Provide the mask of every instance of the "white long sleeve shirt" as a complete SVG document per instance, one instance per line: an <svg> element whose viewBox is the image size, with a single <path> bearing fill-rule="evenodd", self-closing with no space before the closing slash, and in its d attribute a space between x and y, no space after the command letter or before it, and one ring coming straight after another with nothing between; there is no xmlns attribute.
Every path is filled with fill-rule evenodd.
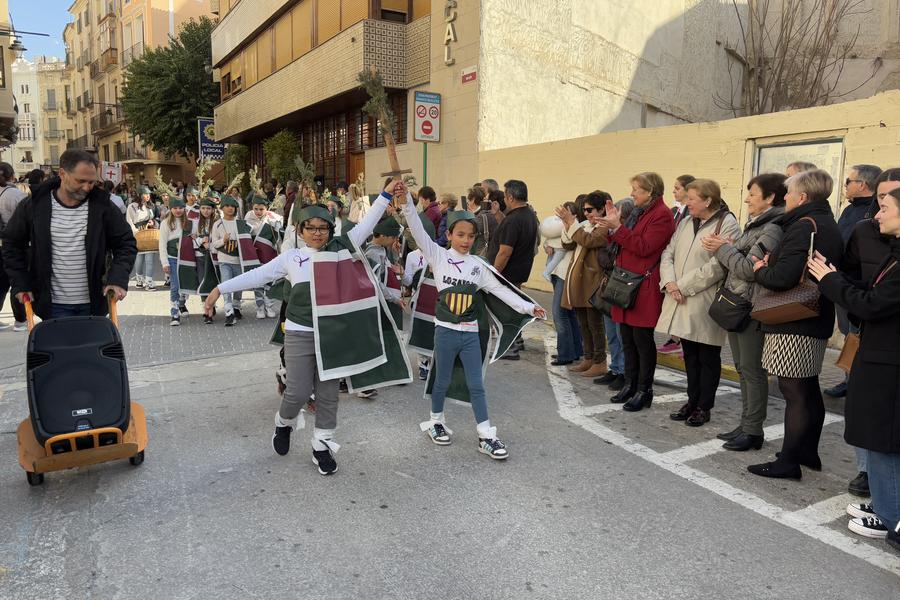
<svg viewBox="0 0 900 600"><path fill-rule="evenodd" d="M412 286L414 276L419 270L423 270L426 266L426 262L421 250L417 249L410 252L407 256L404 273L402 280L402 284L407 287Z"/></svg>
<svg viewBox="0 0 900 600"><path fill-rule="evenodd" d="M224 236L227 232L229 235L229 241L238 242L238 232L235 218L231 220L219 219L213 226L210 236L210 242L212 247L218 251L218 262L230 264L240 264L240 260L239 256L232 256L219 251L225 244Z"/></svg>
<svg viewBox="0 0 900 600"><path fill-rule="evenodd" d="M510 290L500 282L482 259L468 254L462 254L452 249L446 249L438 245L429 237L417 215L412 197L409 193L403 211L414 239L433 272L436 285L439 292L450 287L462 284L473 284L479 289L496 296L522 314L532 314L535 306ZM435 319L435 325L460 331L479 331L478 321L463 322L456 324Z"/></svg>
<svg viewBox="0 0 900 600"><path fill-rule="evenodd" d="M233 293L237 291L262 288L265 284L273 282L281 278L286 278L292 287L298 284L310 281L312 256L317 250L305 246L301 248L290 249L264 265L253 269L239 276L219 284L218 288L221 293ZM390 202L390 197L382 194L361 222L346 234L360 250L373 231ZM292 331L312 331L312 328L286 320L284 329Z"/></svg>

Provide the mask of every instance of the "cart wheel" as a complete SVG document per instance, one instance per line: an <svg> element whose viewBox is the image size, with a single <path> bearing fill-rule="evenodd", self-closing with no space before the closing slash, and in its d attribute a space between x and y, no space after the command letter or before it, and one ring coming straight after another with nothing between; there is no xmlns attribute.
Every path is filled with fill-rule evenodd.
<svg viewBox="0 0 900 600"><path fill-rule="evenodd" d="M144 462L144 452L143 450L128 459L131 465L138 466Z"/></svg>
<svg viewBox="0 0 900 600"><path fill-rule="evenodd" d="M44 477L43 473L26 472L27 482L32 486L36 486L41 485L44 481Z"/></svg>

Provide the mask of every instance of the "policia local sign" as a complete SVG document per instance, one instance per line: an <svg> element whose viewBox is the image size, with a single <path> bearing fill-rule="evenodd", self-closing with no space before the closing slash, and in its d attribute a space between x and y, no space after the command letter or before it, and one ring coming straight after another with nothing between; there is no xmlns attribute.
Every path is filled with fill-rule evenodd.
<svg viewBox="0 0 900 600"><path fill-rule="evenodd" d="M224 159L226 145L215 141L215 127L213 118L198 118L198 139L199 155L201 159L207 158L215 160L220 160Z"/></svg>
<svg viewBox="0 0 900 600"><path fill-rule="evenodd" d="M429 92L415 91L414 114L414 140L424 142L440 142L441 95Z"/></svg>

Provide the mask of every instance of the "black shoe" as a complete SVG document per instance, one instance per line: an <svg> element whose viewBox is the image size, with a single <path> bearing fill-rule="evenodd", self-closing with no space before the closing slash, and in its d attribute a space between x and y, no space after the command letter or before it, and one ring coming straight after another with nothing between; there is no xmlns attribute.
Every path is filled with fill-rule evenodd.
<svg viewBox="0 0 900 600"><path fill-rule="evenodd" d="M764 440L764 436L760 435L754 435L741 433L737 437L726 442L722 447L727 450L736 451L747 451L751 449L758 450L762 447Z"/></svg>
<svg viewBox="0 0 900 600"><path fill-rule="evenodd" d="M763 477L785 479L791 479L800 480L802 477L802 472L799 465L795 463L791 463L777 459L776 461L748 466L747 469L750 473Z"/></svg>
<svg viewBox="0 0 900 600"><path fill-rule="evenodd" d="M816 471L822 471L822 466L821 459L817 455L810 458L801 458L797 461L800 465ZM782 454L781 452L776 452L776 458L780 458Z"/></svg>
<svg viewBox="0 0 900 600"><path fill-rule="evenodd" d="M892 529L890 527L887 533L886 540L887 544L900 553L900 523Z"/></svg>
<svg viewBox="0 0 900 600"><path fill-rule="evenodd" d="M235 317L232 313L232 315L227 315L225 321L225 326L228 327L232 327L235 323Z"/></svg>
<svg viewBox="0 0 900 600"><path fill-rule="evenodd" d="M339 392L342 393L349 393L348 386L346 380L347 379L341 379L339 383Z"/></svg>
<svg viewBox="0 0 900 600"><path fill-rule="evenodd" d="M563 366L571 364L575 361L571 360L564 360L562 361L557 359L553 359L550 364L553 366Z"/></svg>
<svg viewBox="0 0 900 600"><path fill-rule="evenodd" d="M516 361L520 360L520 356L517 351L513 352L514 351L510 351L500 357L500 359L505 360Z"/></svg>
<svg viewBox="0 0 900 600"><path fill-rule="evenodd" d="M179 312L182 317L185 317L189 315L189 312L187 308L184 304L180 304L182 305L179 305Z"/></svg>
<svg viewBox="0 0 900 600"><path fill-rule="evenodd" d="M234 315L237 320L241 320L244 318L240 309L234 309Z"/></svg>
<svg viewBox="0 0 900 600"><path fill-rule="evenodd" d="M847 395L847 382L842 382L834 386L823 391L824 394L835 398L841 398Z"/></svg>
<svg viewBox="0 0 900 600"><path fill-rule="evenodd" d="M609 399L611 403L619 404L628 402L635 394L636 390L632 387L625 388L623 384L623 388L615 395Z"/></svg>
<svg viewBox="0 0 900 600"><path fill-rule="evenodd" d="M685 420L685 424L692 427L699 427L710 421L710 411L698 408L694 409L690 416Z"/></svg>
<svg viewBox="0 0 900 600"><path fill-rule="evenodd" d="M674 421L685 421L693 413L694 409L689 403L686 403L676 411L672 413L670 413L669 418Z"/></svg>
<svg viewBox="0 0 900 600"><path fill-rule="evenodd" d="M272 441L275 452L280 455L283 456L288 454L290 446L290 439L292 431L292 427L288 426L276 427L275 430Z"/></svg>
<svg viewBox="0 0 900 600"><path fill-rule="evenodd" d="M329 449L321 451L313 450L313 463L318 466L319 473L326 476L334 473L337 469L337 465Z"/></svg>
<svg viewBox="0 0 900 600"><path fill-rule="evenodd" d="M848 492L854 496L863 497L870 497L870 490L867 472L859 472L857 476L848 483Z"/></svg>
<svg viewBox="0 0 900 600"><path fill-rule="evenodd" d="M610 383L608 387L612 391L618 391L622 390L625 386L625 379L624 375L620 374L616 376L615 380Z"/></svg>
<svg viewBox="0 0 900 600"><path fill-rule="evenodd" d="M732 431L723 433L717 434L717 439L724 441L730 441L738 437L743 433L741 426L739 426Z"/></svg>
<svg viewBox="0 0 900 600"><path fill-rule="evenodd" d="M648 408L651 406L653 398L653 393L650 389L646 391L639 391L626 402L623 406L623 410L630 412L638 412L644 408Z"/></svg>
<svg viewBox="0 0 900 600"><path fill-rule="evenodd" d="M213 324L213 318L210 316L204 315L204 324L209 325L209 324Z"/></svg>
<svg viewBox="0 0 900 600"><path fill-rule="evenodd" d="M614 382L620 376L608 370L604 375L593 379L593 383L600 385L608 385Z"/></svg>

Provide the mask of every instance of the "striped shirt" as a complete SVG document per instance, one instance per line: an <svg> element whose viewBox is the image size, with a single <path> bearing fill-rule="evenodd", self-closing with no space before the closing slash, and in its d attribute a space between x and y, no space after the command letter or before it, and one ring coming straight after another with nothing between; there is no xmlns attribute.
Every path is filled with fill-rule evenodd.
<svg viewBox="0 0 900 600"><path fill-rule="evenodd" d="M52 207L50 227L51 241L51 296L53 304L90 304L87 268L86 247L86 238L88 219L88 202L84 201L79 206L70 208L61 203L54 192L52 196Z"/></svg>

